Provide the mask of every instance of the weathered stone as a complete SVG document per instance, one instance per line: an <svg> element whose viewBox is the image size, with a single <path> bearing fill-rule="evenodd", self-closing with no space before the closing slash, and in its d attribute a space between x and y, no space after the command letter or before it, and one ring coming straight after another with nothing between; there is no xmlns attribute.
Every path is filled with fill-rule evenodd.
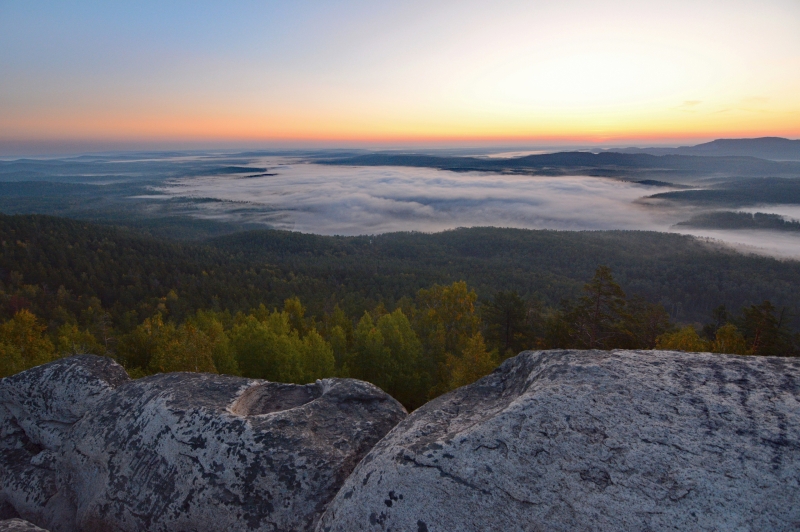
<svg viewBox="0 0 800 532"><path fill-rule="evenodd" d="M446 395L418 409L374 447L347 480L319 523L318 531L350 532L362 530L421 531L724 530L800 530L800 360L654 351L547 351L521 353L484 379Z"/></svg>
<svg viewBox="0 0 800 532"><path fill-rule="evenodd" d="M379 439L407 415L401 404L371 384L349 379L327 379L303 386L205 374L175 373L158 375L134 381L120 389L74 426L63 452L60 486L70 490L76 505L76 526L83 531L177 531L312 530L325 508L357 463Z"/></svg>
<svg viewBox="0 0 800 532"><path fill-rule="evenodd" d="M3 491L0 495L0 518L21 517L55 532L92 531L179 531L312 530L324 509L357 463L407 413L399 403L371 384L350 379L327 379L303 386L208 374L171 373L130 381L123 369L109 359L84 356L61 360L0 381L0 443Z"/></svg>
<svg viewBox="0 0 800 532"><path fill-rule="evenodd" d="M121 365L108 358L85 355L58 360L0 380L0 518L20 516L35 523L66 523L68 529L73 510L70 503L58 490L56 480L56 465L62 444L74 424L99 403L119 385L130 380Z"/></svg>
<svg viewBox="0 0 800 532"><path fill-rule="evenodd" d="M21 519L15 518L14 519L4 520L0 521L0 532L49 532Z"/></svg>

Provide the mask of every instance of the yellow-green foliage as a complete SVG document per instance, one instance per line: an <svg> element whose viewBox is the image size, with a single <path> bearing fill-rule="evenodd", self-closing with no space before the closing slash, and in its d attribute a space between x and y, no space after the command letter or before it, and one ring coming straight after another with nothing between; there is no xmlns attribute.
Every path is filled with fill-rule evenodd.
<svg viewBox="0 0 800 532"><path fill-rule="evenodd" d="M16 313L13 318L0 325L0 376L11 375L19 371L51 361L55 355L55 350L52 341L44 335L46 327L40 323L36 316L27 310L23 309Z"/></svg>
<svg viewBox="0 0 800 532"><path fill-rule="evenodd" d="M238 375L240 374L238 363L231 345L230 339L221 320L212 312L200 310L186 322L196 327L200 331L205 334L211 344L211 348L213 363L216 371L221 374Z"/></svg>
<svg viewBox="0 0 800 532"><path fill-rule="evenodd" d="M305 383L334 375L334 356L330 344L323 339L315 329L310 329L301 337L300 332L292 326L292 321L296 324L302 322L303 315L294 308L294 313L283 311L270 312L262 306L252 314L237 316L237 322L230 332L231 343L241 372L247 376L283 382Z"/></svg>
<svg viewBox="0 0 800 532"><path fill-rule="evenodd" d="M21 371L27 369L20 350L17 346L11 343L0 342L0 378L12 375Z"/></svg>
<svg viewBox="0 0 800 532"><path fill-rule="evenodd" d="M93 334L87 329L81 329L77 324L71 323L66 323L57 329L57 338L56 349L59 356L70 356L80 354L92 354L101 355L105 354L105 347L99 343Z"/></svg>
<svg viewBox="0 0 800 532"><path fill-rule="evenodd" d="M428 343L436 350L441 350L442 354L461 352L470 338L479 331L480 319L476 312L475 304L477 300L477 294L473 291L468 289L466 282L460 281L448 286L435 285L429 289L423 289L418 292L417 299L417 323L422 339L429 339Z"/></svg>
<svg viewBox="0 0 800 532"><path fill-rule="evenodd" d="M717 353L723 353L745 355L750 353L746 341L744 337L735 325L728 323L718 329L716 333L715 340L712 345L711 351Z"/></svg>
<svg viewBox="0 0 800 532"><path fill-rule="evenodd" d="M407 405L419 406L426 401L426 391L423 386L422 369L420 365L422 353L422 344L403 311L398 308L394 312L382 315L376 323L369 312L365 313L356 327L353 353L348 361L349 375L374 383Z"/></svg>
<svg viewBox="0 0 800 532"><path fill-rule="evenodd" d="M213 344L206 334L191 324L186 323L176 327L171 323L161 328L157 348L154 352L149 365L150 370L154 372L163 372L186 371L215 373L217 372L213 359Z"/></svg>
<svg viewBox="0 0 800 532"><path fill-rule="evenodd" d="M585 288L583 297L556 308L545 308L512 292L499 292L477 312L477 294L462 281L419 290L415 298L403 297L389 308L382 302L373 303L355 317L347 315L340 307L309 317L299 297L286 298L281 309L271 309L262 304L246 312L199 310L178 320L173 313L183 301L174 290L159 300L160 310L140 320L136 311L127 312L117 330L97 297L89 297L78 316L60 307L48 317L49 329L30 310L20 310L0 326L0 376L6 376L60 356L84 353L113 356L136 378L161 372L183 371L221 373L292 383L306 383L332 376L360 378L379 386L411 409L442 393L470 383L490 373L502 359L525 349L545 348L662 349L760 355L791 354L800 340L787 332L785 313L766 302L745 308L741 319L733 318L721 307L715 313L715 323L705 326L702 337L692 325L674 331L664 308L635 297L628 299L607 268L600 267ZM21 304L44 293L40 288L25 285L8 303ZM60 288L56 294L59 305L70 305L70 293ZM13 275L11 281L22 286Z"/></svg>
<svg viewBox="0 0 800 532"><path fill-rule="evenodd" d="M188 323L177 326L170 322L165 323L160 313L156 314L153 318L149 318L136 328L129 339L129 344L136 350L128 355L132 359L143 361L147 358L147 363L139 367L151 373L177 371L216 372L212 356L212 344L208 336L193 325Z"/></svg>
<svg viewBox="0 0 800 532"><path fill-rule="evenodd" d="M709 350L709 343L701 338L693 326L687 326L675 332L671 333L666 333L658 337L656 341L656 348L663 350L673 350L689 352L703 352Z"/></svg>
<svg viewBox="0 0 800 532"><path fill-rule="evenodd" d="M479 332L467 341L463 354L457 355L448 354L447 363L449 374L448 386L451 390L471 383L492 372L499 363L499 357L496 350L488 351L483 337Z"/></svg>

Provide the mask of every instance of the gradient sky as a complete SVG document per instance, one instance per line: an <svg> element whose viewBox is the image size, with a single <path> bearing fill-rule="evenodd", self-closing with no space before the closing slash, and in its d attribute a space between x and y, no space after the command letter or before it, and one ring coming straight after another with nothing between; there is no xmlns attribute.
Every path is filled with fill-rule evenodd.
<svg viewBox="0 0 800 532"><path fill-rule="evenodd" d="M185 143L196 145L269 143L351 145L419 143L624 142L649 144L694 139L770 135L800 137L800 0L540 1L405 1L117 2L34 2L0 0L0 145L127 145Z"/></svg>

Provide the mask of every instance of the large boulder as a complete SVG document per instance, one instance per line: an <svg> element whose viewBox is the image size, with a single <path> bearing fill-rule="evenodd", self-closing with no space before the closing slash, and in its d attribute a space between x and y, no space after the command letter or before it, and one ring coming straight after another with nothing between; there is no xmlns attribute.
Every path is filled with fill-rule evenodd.
<svg viewBox="0 0 800 532"><path fill-rule="evenodd" d="M20 516L36 523L50 523L64 520L68 523L73 512L70 502L59 492L56 481L59 452L73 425L106 398L116 387L129 381L128 375L120 365L108 358L85 355L58 360L0 380L0 519Z"/></svg>
<svg viewBox="0 0 800 532"><path fill-rule="evenodd" d="M191 531L312 530L325 508L357 463L407 413L397 401L369 383L348 379L327 379L303 386L226 376L188 373L163 374L132 381L112 360L88 356L61 360L0 381L0 443L3 491L0 495L0 518L20 517L54 532L93 531Z"/></svg>
<svg viewBox="0 0 800 532"><path fill-rule="evenodd" d="M312 530L325 508L358 462L387 432L407 415L401 404L371 384L349 379L327 379L303 386L205 374L176 373L159 375L134 381L110 396L102 405L75 425L63 452L61 486L70 490L76 505L77 527L84 531L187 531Z"/></svg>
<svg viewBox="0 0 800 532"><path fill-rule="evenodd" d="M421 531L724 530L796 530L800 528L800 360L656 351L549 351L521 353L481 380L439 398L416 410L373 448L348 479L320 521L318 531L350 532L362 530Z"/></svg>

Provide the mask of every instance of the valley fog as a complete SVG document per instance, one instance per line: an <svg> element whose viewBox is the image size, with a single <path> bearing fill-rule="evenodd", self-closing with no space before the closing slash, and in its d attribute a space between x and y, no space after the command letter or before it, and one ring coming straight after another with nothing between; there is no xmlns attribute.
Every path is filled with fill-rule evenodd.
<svg viewBox="0 0 800 532"><path fill-rule="evenodd" d="M169 197L192 199L192 216L241 223L266 224L273 228L328 235L354 235L404 231L434 232L458 227L483 226L565 230L650 230L690 234L735 247L741 251L783 257L800 258L800 235L770 231L741 231L679 227L673 225L690 217L697 209L658 206L640 199L670 188L588 176L535 176L472 172L456 172L426 168L327 166L284 157L267 157L250 161L254 168L267 168L266 172L254 172L253 176L223 175L188 177L170 180L156 189ZM797 209L764 205L740 210L770 212L790 216Z"/></svg>
<svg viewBox="0 0 800 532"><path fill-rule="evenodd" d="M172 196L200 199L218 199L224 202L197 202L201 216L239 221L267 222L275 228L330 235L353 235L405 231L431 232L466 226L493 226L544 229L582 230L593 229L633 229L662 230L672 222L674 215L660 213L651 208L633 203L639 197L668 189L584 176L548 177L448 171L425 168L381 167L339 167L285 160L268 159L253 162L256 166L268 168L267 175L252 177L219 175L175 179L157 190Z"/></svg>

